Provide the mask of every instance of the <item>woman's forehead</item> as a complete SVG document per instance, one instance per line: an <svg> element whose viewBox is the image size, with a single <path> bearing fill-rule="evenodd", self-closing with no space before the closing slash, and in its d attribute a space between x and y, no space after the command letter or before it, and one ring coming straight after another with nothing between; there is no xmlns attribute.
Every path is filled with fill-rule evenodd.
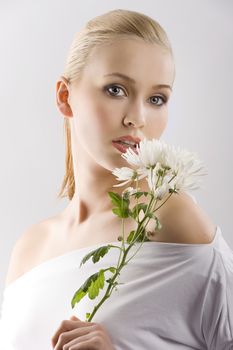
<svg viewBox="0 0 233 350"><path fill-rule="evenodd" d="M171 53L166 49L160 45L153 43L148 43L142 40L143 39L138 40L134 39L129 39L119 40L119 39L107 44L100 44L94 47L90 55L91 59L96 61L101 60L101 61L105 60L109 60L118 62L122 60L128 60L133 61L133 59L141 58L146 59L151 59L156 61L163 60L169 57L171 57Z"/></svg>
<svg viewBox="0 0 233 350"><path fill-rule="evenodd" d="M128 40L119 41L106 45L100 46L94 49L90 59L86 66L86 73L99 78L108 79L116 72L128 76L131 80L135 78L135 76L140 77L150 77L153 79L160 77L164 80L163 83L173 81L174 71L174 61L170 53L163 48L156 44L149 44L142 41ZM127 82L131 82L129 78ZM117 75L120 79L120 74Z"/></svg>

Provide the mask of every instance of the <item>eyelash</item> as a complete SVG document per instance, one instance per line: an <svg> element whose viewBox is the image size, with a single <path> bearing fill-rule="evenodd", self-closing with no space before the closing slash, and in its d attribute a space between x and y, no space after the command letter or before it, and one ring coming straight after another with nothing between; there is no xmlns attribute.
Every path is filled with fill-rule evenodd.
<svg viewBox="0 0 233 350"><path fill-rule="evenodd" d="M167 102L167 98L164 96L159 95L155 96L151 96L154 97L158 98L159 97L163 102L163 104L159 104L159 105L152 103L154 105L160 107L166 103ZM109 94L109 89L115 87L119 88L119 89L123 90L123 88L117 85L112 84L114 85L109 85L105 87L104 86L104 91L108 92ZM110 96L115 97L120 97L122 96L118 96L110 93Z"/></svg>

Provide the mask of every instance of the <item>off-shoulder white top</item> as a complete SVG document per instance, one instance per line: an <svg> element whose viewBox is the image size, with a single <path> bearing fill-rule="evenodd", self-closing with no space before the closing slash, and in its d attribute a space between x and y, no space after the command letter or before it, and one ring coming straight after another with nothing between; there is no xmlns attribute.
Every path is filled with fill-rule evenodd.
<svg viewBox="0 0 233 350"><path fill-rule="evenodd" d="M186 244L155 242L145 242L136 255L121 272L119 282L124 283L118 287L96 313L92 321L103 324L108 331L116 350L181 350L195 349L228 350L233 349L233 252L223 237L220 227L217 225L215 236L212 242L208 244ZM102 297L107 287L102 290L97 298L92 300L85 296L73 310L70 303L74 293L89 276L103 268L117 265L119 253L119 249L110 249L108 253L95 264L90 259L79 268L80 260L89 252L103 245L99 244L75 250L44 262L30 270L6 287L4 291L1 309L0 338L0 346L2 350L52 350L51 338L63 319L69 319L71 315L75 315L84 321L86 312L90 312ZM115 245L121 245L121 242L110 242ZM132 253L138 247L132 247Z"/></svg>

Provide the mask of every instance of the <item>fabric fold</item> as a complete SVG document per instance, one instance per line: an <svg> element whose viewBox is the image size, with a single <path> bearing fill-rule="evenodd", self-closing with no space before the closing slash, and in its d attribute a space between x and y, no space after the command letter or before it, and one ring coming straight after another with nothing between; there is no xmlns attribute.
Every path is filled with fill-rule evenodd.
<svg viewBox="0 0 233 350"><path fill-rule="evenodd" d="M136 255L121 272L118 282L123 284L118 286L97 312L92 321L100 323L106 328L111 337L116 350L128 350L157 349L161 350L178 349L215 349L222 350L233 344L232 336L233 294L233 252L225 241L219 226L217 226L215 236L212 242L208 244L185 244L158 242L145 242ZM52 350L51 339L62 320L67 319L73 314L84 321L86 312L91 312L103 296L107 287L107 283L96 299L91 300L86 296L72 309L71 300L75 292L85 281L90 275L104 268L117 265L119 253L119 249L113 248L95 264L90 259L79 268L80 261L89 252L105 244L98 244L93 246L75 250L47 261L30 270L6 287L4 291L1 312L0 344L6 339L6 344L4 350ZM138 246L133 246L129 256L134 253ZM121 242L110 242L120 247ZM106 278L111 276L110 271Z"/></svg>

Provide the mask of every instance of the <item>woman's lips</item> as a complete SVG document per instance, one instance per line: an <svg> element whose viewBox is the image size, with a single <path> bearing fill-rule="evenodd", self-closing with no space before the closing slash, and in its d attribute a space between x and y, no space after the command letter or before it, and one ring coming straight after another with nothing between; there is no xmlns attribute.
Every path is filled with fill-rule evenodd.
<svg viewBox="0 0 233 350"><path fill-rule="evenodd" d="M127 153L126 152L129 147L133 149L136 154L138 154L137 149L134 147L129 145L125 145L121 143L116 141L112 141L113 146L121 152L123 153Z"/></svg>

